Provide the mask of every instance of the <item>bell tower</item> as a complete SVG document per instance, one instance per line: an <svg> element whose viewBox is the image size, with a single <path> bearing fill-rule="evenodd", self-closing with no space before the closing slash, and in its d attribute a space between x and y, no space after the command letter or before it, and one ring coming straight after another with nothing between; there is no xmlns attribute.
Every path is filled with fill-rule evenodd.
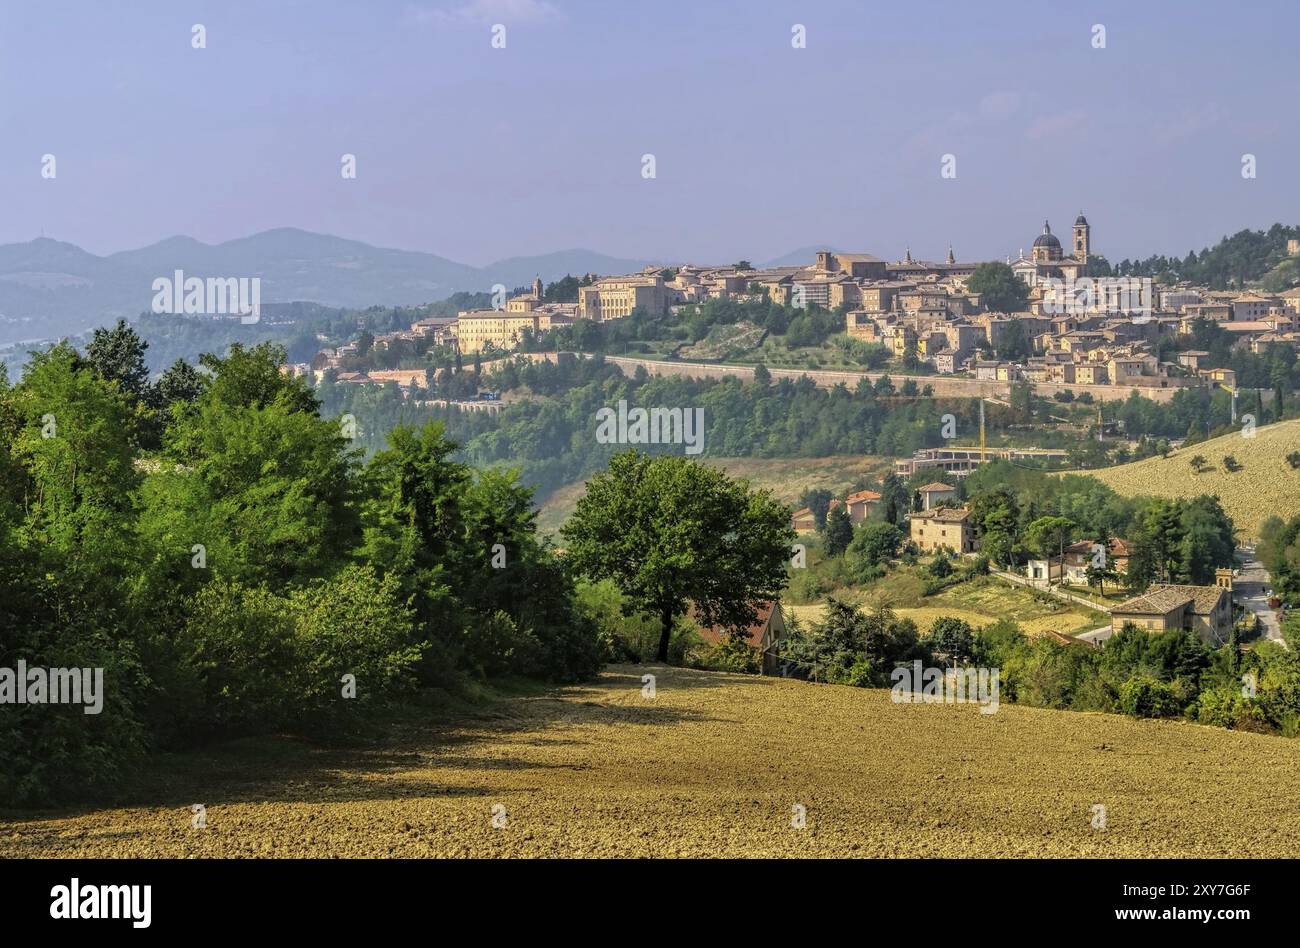
<svg viewBox="0 0 1300 948"><path fill-rule="evenodd" d="M1090 251L1090 225L1081 211L1073 226L1073 256L1082 263L1087 263Z"/></svg>

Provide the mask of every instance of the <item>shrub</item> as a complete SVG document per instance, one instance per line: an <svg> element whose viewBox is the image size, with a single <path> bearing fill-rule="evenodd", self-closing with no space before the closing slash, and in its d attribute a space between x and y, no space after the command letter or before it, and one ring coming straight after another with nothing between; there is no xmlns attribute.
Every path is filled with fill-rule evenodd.
<svg viewBox="0 0 1300 948"><path fill-rule="evenodd" d="M597 646L601 662L617 663L645 661L653 652L659 636L658 623L643 615L626 615L623 610L625 598L612 580L593 581L584 579L575 584L575 606L580 615L595 625Z"/></svg>
<svg viewBox="0 0 1300 948"><path fill-rule="evenodd" d="M370 566L352 566L330 581L320 581L296 593L292 599L300 661L306 671L302 711L346 707L363 707L415 688L415 669L428 645L415 643L410 609L401 601L399 579L391 574L381 580ZM356 696L340 706L343 675L355 675Z"/></svg>
<svg viewBox="0 0 1300 948"><path fill-rule="evenodd" d="M520 630L509 614L502 610L498 610L480 621L470 623L464 634L464 652L466 660L484 677L502 674L523 674L537 664L542 650L540 644L530 630Z"/></svg>
<svg viewBox="0 0 1300 948"><path fill-rule="evenodd" d="M955 571L951 561L946 554L942 553L935 556L928 568L930 575L936 578L941 579L948 577Z"/></svg>
<svg viewBox="0 0 1300 948"><path fill-rule="evenodd" d="M414 686L414 670L427 646L414 643L409 609L400 601L396 576L380 580L369 566L349 567L331 580L320 580L285 597L231 580L210 582L194 596L183 634L177 640L181 669L201 698L190 711L193 727L200 732L229 734L250 733L293 724L320 724L336 713L369 707ZM343 697L343 675L355 675L355 697Z"/></svg>
<svg viewBox="0 0 1300 948"><path fill-rule="evenodd" d="M16 670L19 657L26 661L28 668L103 668L99 697L103 707L97 714L85 714L86 704L13 704L0 708L0 802L18 804L43 804L110 787L120 781L143 751L146 737L131 697L139 693L139 667L130 644L89 625L89 616L24 630L21 651L17 637L7 627L0 648L0 667ZM4 621L4 605L0 605L0 622Z"/></svg>
<svg viewBox="0 0 1300 948"><path fill-rule="evenodd" d="M209 583L193 597L188 620L178 641L182 664L197 680L200 704L198 727L208 731L239 733L282 726L294 717L295 697L306 691L307 679L297 662L293 616L287 601L264 589L245 586L234 579Z"/></svg>
<svg viewBox="0 0 1300 948"><path fill-rule="evenodd" d="M1195 718L1199 723L1232 729L1239 728L1251 729L1251 725L1257 726L1265 723L1264 713L1258 701L1244 697L1239 687L1228 685L1202 691L1198 699Z"/></svg>
<svg viewBox="0 0 1300 948"><path fill-rule="evenodd" d="M1119 689L1119 707L1123 713L1137 717L1166 717L1175 715L1181 710L1175 691L1170 684L1145 675L1137 675L1124 682Z"/></svg>
<svg viewBox="0 0 1300 948"><path fill-rule="evenodd" d="M716 642L705 642L693 648L687 658L687 663L692 667L731 672L751 674L760 674L762 666L761 657L758 649L749 644L744 635L731 634Z"/></svg>

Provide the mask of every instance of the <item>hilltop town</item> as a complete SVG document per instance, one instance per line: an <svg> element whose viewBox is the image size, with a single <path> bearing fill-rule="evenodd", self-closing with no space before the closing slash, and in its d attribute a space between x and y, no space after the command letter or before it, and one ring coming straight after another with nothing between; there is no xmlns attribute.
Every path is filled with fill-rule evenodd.
<svg viewBox="0 0 1300 948"><path fill-rule="evenodd" d="M962 379L1005 387L1018 381L1043 386L1042 392L1088 393L1100 401L1124 398L1133 391L1162 402L1179 389L1201 387L1238 388L1235 371L1192 343L1199 326L1212 326L1223 333L1231 350L1262 354L1277 345L1300 351L1300 287L1272 294L1250 289L1225 290L1185 281L1159 283L1148 278L1111 276L1112 266L1092 249L1091 225L1081 212L1072 225L1069 254L1046 221L1028 252L1002 262L960 262L951 250L943 262L916 260L909 251L892 263L871 254L818 251L806 265L758 268L749 265L649 267L636 274L571 279L576 300L552 300L538 278L528 290L509 297L500 292L500 308L466 309L453 316L433 316L412 321L407 329L373 336L375 350L398 346L415 355L443 346L463 357L491 358L520 349L544 348L558 330L582 323L609 325L638 314L653 318L678 316L710 301L759 302L836 314L846 338L882 349L893 377L938 376L951 379L947 394L981 394L990 387L962 388ZM407 360L397 368L358 371L347 368L363 345L356 340L320 351L309 363L297 363L288 370L319 380L332 369L337 381L361 384L395 381L405 388L427 386L423 365ZM1288 241L1288 255L1300 258L1300 240Z"/></svg>

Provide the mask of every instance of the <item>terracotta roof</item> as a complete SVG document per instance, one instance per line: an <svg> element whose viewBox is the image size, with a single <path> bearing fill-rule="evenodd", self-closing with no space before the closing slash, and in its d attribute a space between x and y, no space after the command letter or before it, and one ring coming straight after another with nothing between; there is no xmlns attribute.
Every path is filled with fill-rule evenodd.
<svg viewBox="0 0 1300 948"><path fill-rule="evenodd" d="M1156 615L1163 615L1191 601L1194 614L1205 615L1211 613L1226 590L1216 586L1203 586L1176 584L1157 584L1150 587L1147 592L1131 599L1113 608L1112 613L1130 613Z"/></svg>
<svg viewBox="0 0 1300 948"><path fill-rule="evenodd" d="M1109 543L1108 553L1114 557L1129 557L1129 546L1126 540L1119 538L1112 538ZM1065 552L1070 553L1091 555L1095 540L1080 540L1065 547Z"/></svg>
<svg viewBox="0 0 1300 948"><path fill-rule="evenodd" d="M944 491L951 491L955 489L951 486L938 482L933 482L916 489L922 493Z"/></svg>
<svg viewBox="0 0 1300 948"><path fill-rule="evenodd" d="M760 648L764 630L774 609L779 604L775 601L768 601L757 606L757 616L755 622L744 629L746 639L750 645L756 648ZM725 640L729 633L728 629L718 626L706 626L700 623L701 635L707 640L716 642ZM694 605L691 606L691 617L696 619Z"/></svg>
<svg viewBox="0 0 1300 948"><path fill-rule="evenodd" d="M882 495L878 492L870 490L862 490L847 496L846 502L852 504L861 501L866 501L870 502L879 501Z"/></svg>

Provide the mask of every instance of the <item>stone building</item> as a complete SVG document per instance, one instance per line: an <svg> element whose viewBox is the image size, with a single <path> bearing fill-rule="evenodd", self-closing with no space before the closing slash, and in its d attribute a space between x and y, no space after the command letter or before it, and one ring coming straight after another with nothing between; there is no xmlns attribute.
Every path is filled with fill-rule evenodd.
<svg viewBox="0 0 1300 948"><path fill-rule="evenodd" d="M1216 584L1212 586L1173 584L1153 584L1143 593L1113 608L1111 612L1113 631L1118 631L1129 621L1145 631L1162 632L1174 629L1191 629L1210 645L1220 645L1226 642L1233 624L1232 593L1233 574L1231 569L1218 569L1216 573Z"/></svg>
<svg viewBox="0 0 1300 948"><path fill-rule="evenodd" d="M910 539L924 553L933 553L943 549L959 554L975 552L974 530L969 520L970 514L968 508L937 508L925 512L913 513L910 518Z"/></svg>

